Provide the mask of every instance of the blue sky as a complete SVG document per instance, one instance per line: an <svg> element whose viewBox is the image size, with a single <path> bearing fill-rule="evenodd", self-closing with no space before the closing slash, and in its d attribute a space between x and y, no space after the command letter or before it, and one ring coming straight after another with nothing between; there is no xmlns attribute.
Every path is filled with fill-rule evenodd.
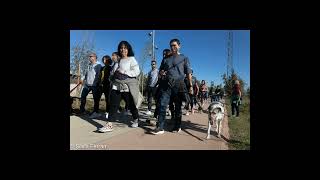
<svg viewBox="0 0 320 180"><path fill-rule="evenodd" d="M166 48L170 49L169 44L170 40L177 37L181 43L181 47L180 52L188 56L194 73L198 80L205 79L209 84L212 80L216 84L222 83L221 74L226 73L227 57L227 31L221 30L155 30L155 45L159 48L156 51L156 58L159 66L162 59L162 50ZM141 60L141 55L146 42L151 41L151 37L147 34L153 30L89 30L95 41L95 47L97 51L98 59L101 63L102 56L107 55L111 56L112 52L117 51L118 43L123 40L127 41L132 45L135 55L135 57L140 64ZM233 67L237 74L247 83L247 88L250 84L250 30L233 30ZM76 43L81 42L84 30L70 30L70 49ZM151 68L149 61L144 64L144 73L148 72Z"/></svg>

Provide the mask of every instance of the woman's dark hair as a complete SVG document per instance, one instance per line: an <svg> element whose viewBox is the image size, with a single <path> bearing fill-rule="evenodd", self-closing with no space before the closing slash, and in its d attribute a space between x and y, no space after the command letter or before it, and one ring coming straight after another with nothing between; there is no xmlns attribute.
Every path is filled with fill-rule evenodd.
<svg viewBox="0 0 320 180"><path fill-rule="evenodd" d="M165 53L164 57L162 58L166 58L170 56L170 52L172 52L168 49L164 49L163 52L164 53Z"/></svg>
<svg viewBox="0 0 320 180"><path fill-rule="evenodd" d="M124 45L128 50L128 55L127 56L129 57L134 56L134 53L130 44L126 41L121 41L118 46L118 53L121 58L122 56L120 52L121 46Z"/></svg>
<svg viewBox="0 0 320 180"><path fill-rule="evenodd" d="M106 55L102 57L102 61L104 64L104 60L105 58L108 64L111 64L111 60L112 61L110 56L108 55Z"/></svg>
<svg viewBox="0 0 320 180"><path fill-rule="evenodd" d="M164 49L163 52L164 53L170 52L170 50L168 49Z"/></svg>

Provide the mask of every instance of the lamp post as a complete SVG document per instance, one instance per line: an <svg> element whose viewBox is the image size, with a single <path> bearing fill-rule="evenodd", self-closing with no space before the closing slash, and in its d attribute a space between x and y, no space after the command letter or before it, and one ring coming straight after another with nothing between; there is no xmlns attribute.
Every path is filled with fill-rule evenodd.
<svg viewBox="0 0 320 180"><path fill-rule="evenodd" d="M155 30L154 30L148 34L150 35L148 36L152 36L152 53L151 57L153 57L150 59L155 60L155 49L158 49L156 45L155 47Z"/></svg>
<svg viewBox="0 0 320 180"><path fill-rule="evenodd" d="M155 55L154 50L154 40L155 34L155 30L153 30L152 35L152 59L154 59L154 53Z"/></svg>

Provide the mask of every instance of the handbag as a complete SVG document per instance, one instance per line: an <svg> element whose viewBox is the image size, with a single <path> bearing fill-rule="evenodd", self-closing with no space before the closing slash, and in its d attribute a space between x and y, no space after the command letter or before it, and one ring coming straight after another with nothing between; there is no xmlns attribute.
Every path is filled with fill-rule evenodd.
<svg viewBox="0 0 320 180"><path fill-rule="evenodd" d="M125 74L123 74L118 71L117 70L114 74L114 78L116 79L123 80L127 79L129 76Z"/></svg>

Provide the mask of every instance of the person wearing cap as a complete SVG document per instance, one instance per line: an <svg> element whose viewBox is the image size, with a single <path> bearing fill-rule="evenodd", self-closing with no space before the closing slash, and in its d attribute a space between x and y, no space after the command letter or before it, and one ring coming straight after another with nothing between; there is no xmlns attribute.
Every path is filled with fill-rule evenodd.
<svg viewBox="0 0 320 180"><path fill-rule="evenodd" d="M90 63L86 72L84 76L82 76L80 83L84 84L83 89L81 94L81 98L80 113L83 114L85 113L85 109L86 99L89 92L92 91L94 102L94 107L93 111L90 116L90 118L95 118L99 117L98 111L99 111L100 91L99 87L100 79L99 79L102 66L98 63L97 62L97 57L96 53L90 53L89 55L89 59Z"/></svg>

